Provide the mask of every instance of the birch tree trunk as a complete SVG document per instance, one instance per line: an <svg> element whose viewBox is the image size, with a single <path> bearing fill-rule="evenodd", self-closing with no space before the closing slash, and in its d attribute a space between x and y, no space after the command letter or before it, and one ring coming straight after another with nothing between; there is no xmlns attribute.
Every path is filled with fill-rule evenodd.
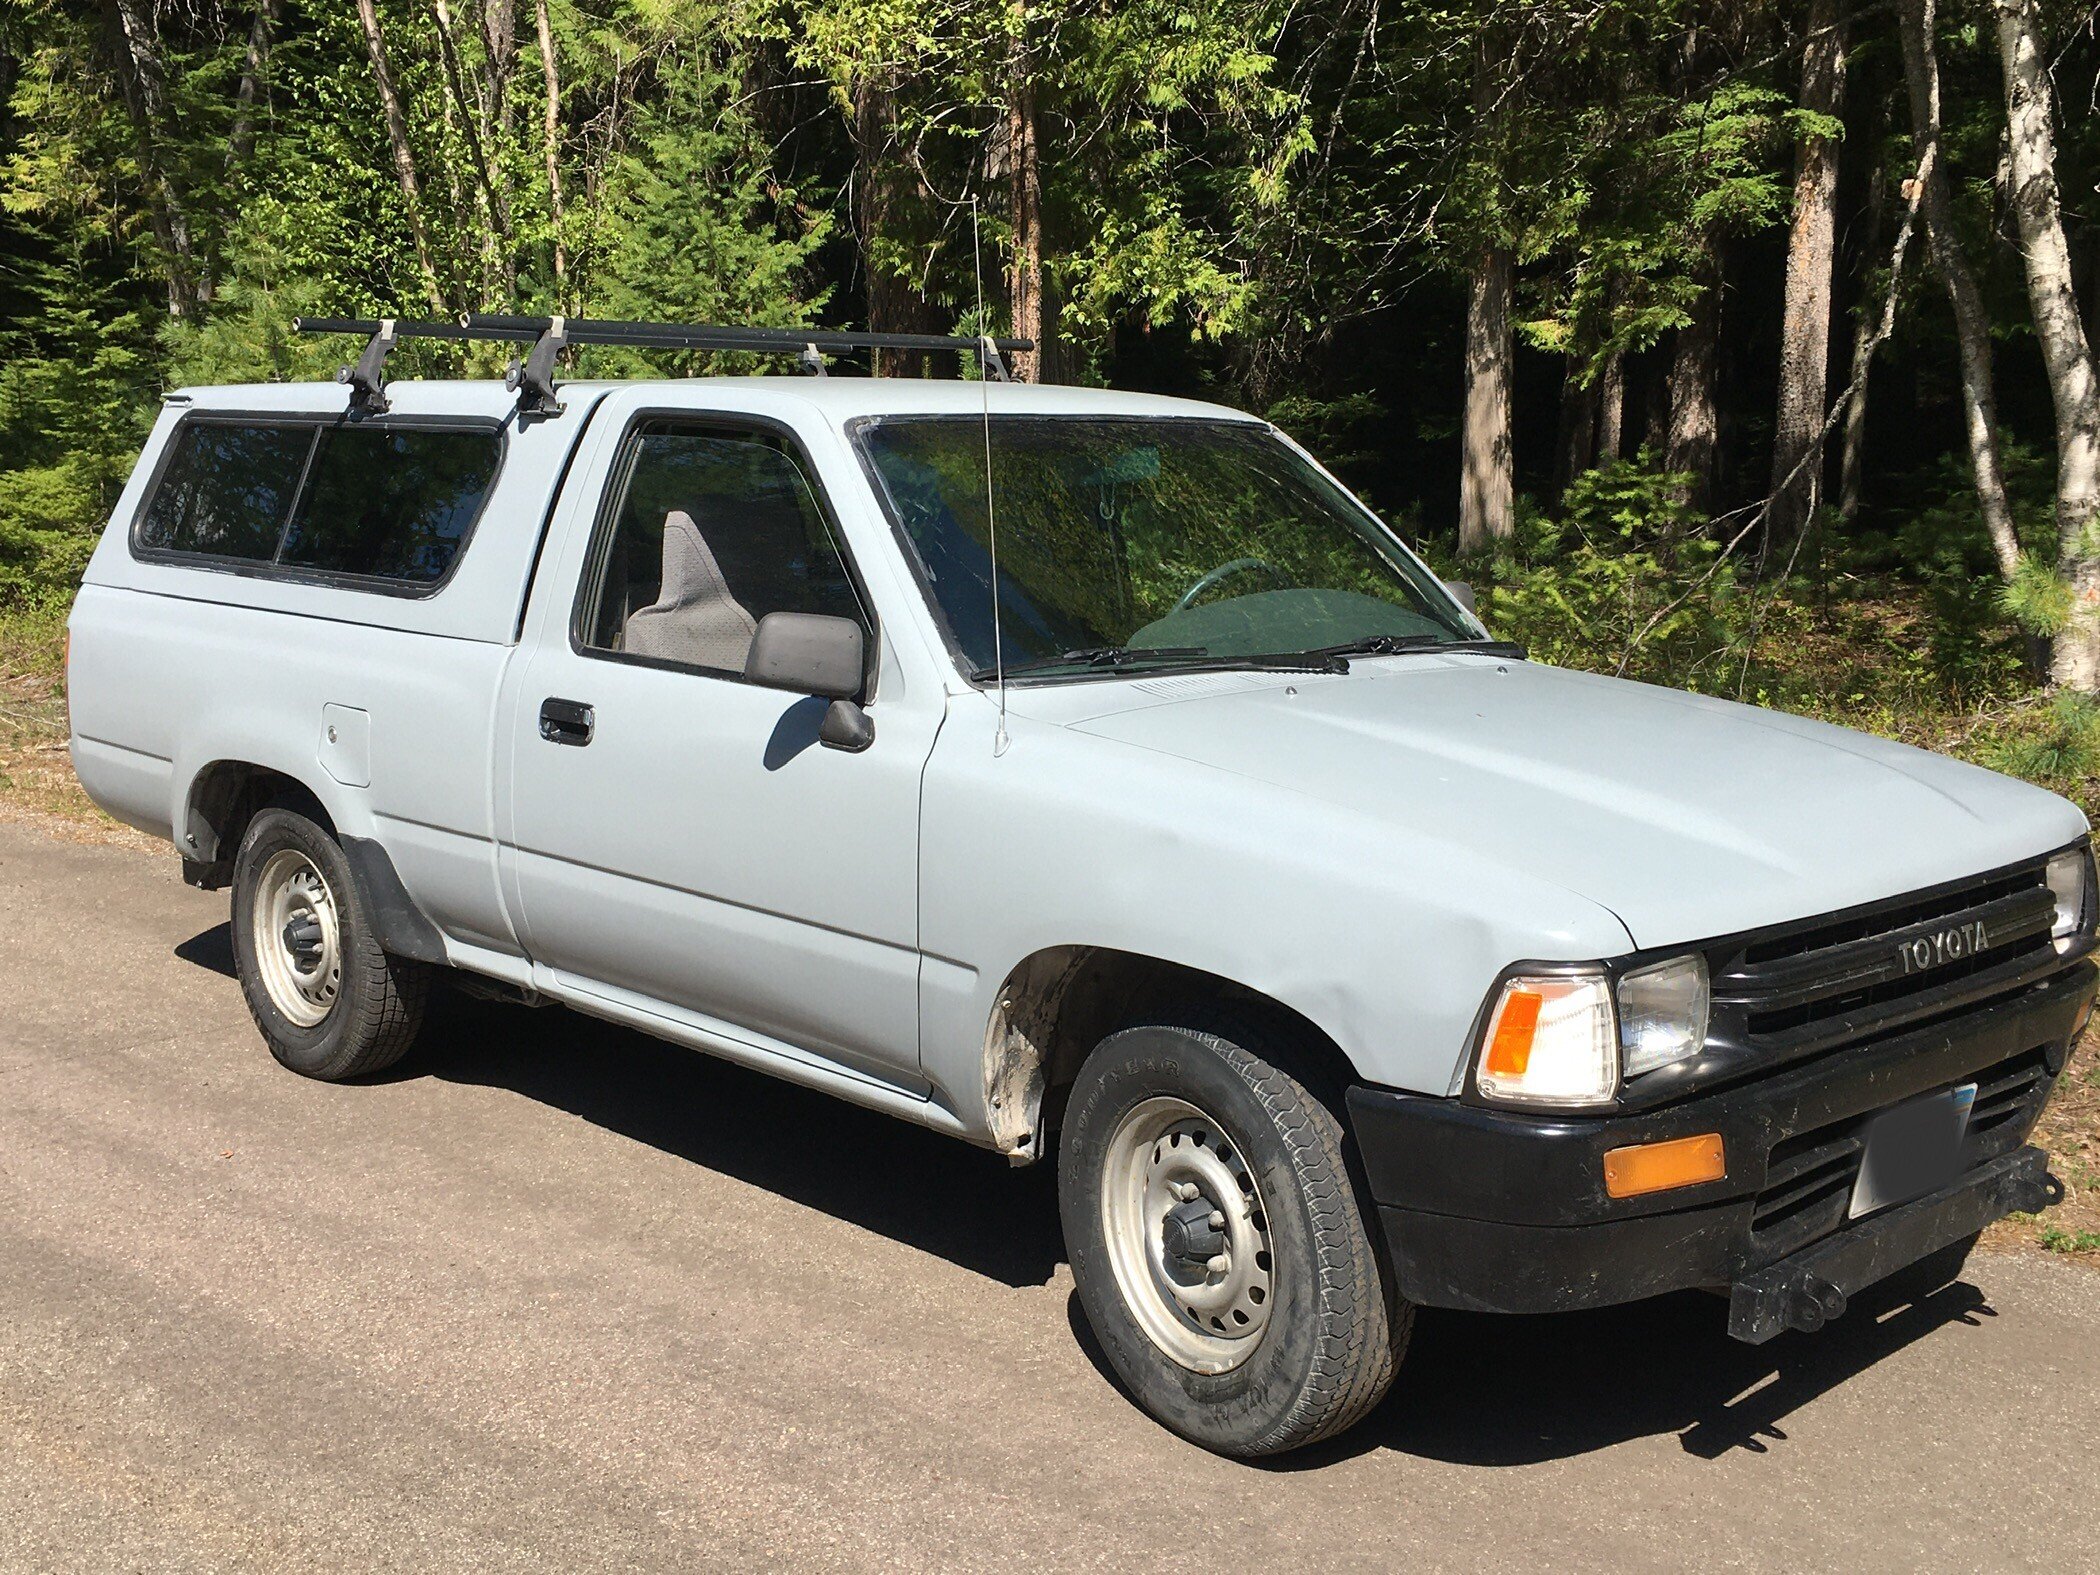
<svg viewBox="0 0 2100 1575"><path fill-rule="evenodd" d="M444 0L433 0L433 11L438 33L440 67L447 89L439 94L447 155L439 161L450 212L465 213L469 201L457 161L449 156L450 139L458 137L464 145L475 135L461 82L461 72L449 9ZM469 164L474 162L473 149L469 146ZM476 200L481 200L477 186Z"/></svg>
<svg viewBox="0 0 2100 1575"><path fill-rule="evenodd" d="M1491 244L1480 249L1472 272L1466 331L1466 385L1463 426L1459 545L1462 554L1478 554L1508 539L1513 532L1514 498L1510 387L1512 353L1511 304L1513 289L1513 257L1507 246Z"/></svg>
<svg viewBox="0 0 2100 1575"><path fill-rule="evenodd" d="M1920 203L1932 267L1945 287L1955 319L1960 358L1965 422L1979 506L2001 574L2010 580L2019 563L2019 547L2006 490L1996 407L1988 310L1958 240L1949 185L1940 158L1940 86L1936 46L1935 0L1899 0L1898 17L1915 146L1924 183Z"/></svg>
<svg viewBox="0 0 2100 1575"><path fill-rule="evenodd" d="M2055 641L2051 675L2059 683L2090 692L2100 688L2100 556L2092 540L2096 514L2100 514L2100 384L2096 384L2094 359L2079 313L2054 170L2053 104L2037 0L1992 0L2007 103L2013 210L2018 224L2035 328L2054 402L2058 448L2056 510L2061 570L2073 589L2074 619Z"/></svg>
<svg viewBox="0 0 2100 1575"><path fill-rule="evenodd" d="M1835 139L1811 134L1800 141L1786 274L1779 393L1775 426L1769 526L1775 534L1791 536L1806 524L1820 495L1821 464L1816 451L1824 421L1832 296L1838 148ZM1803 62L1801 107L1818 115L1835 117L1841 109L1845 63L1845 0L1811 0Z"/></svg>
<svg viewBox="0 0 2100 1575"><path fill-rule="evenodd" d="M543 148L548 185L553 245L552 259L558 309L566 307L568 260L564 229L565 217L560 168L560 83L557 52L550 21L549 0L536 0L536 24L545 88L543 127Z"/></svg>
<svg viewBox="0 0 2100 1575"><path fill-rule="evenodd" d="M407 217L427 299L434 313L442 315L444 309L422 211L421 189L408 137L406 118L390 69L374 0L355 0L383 109L397 181L405 202Z"/></svg>
<svg viewBox="0 0 2100 1575"><path fill-rule="evenodd" d="M483 15L483 54L490 58L487 79L469 93L465 68L460 61L460 37L446 0L430 0L430 14L437 19L437 52L453 102L458 106L458 119L445 110L445 125L460 127L460 141L466 142L466 162L475 166L475 190L484 222L481 228L481 289L485 295L504 290L504 280L517 287L517 262L510 229L510 201L495 161L502 157L504 133L497 110L502 98L487 15Z"/></svg>

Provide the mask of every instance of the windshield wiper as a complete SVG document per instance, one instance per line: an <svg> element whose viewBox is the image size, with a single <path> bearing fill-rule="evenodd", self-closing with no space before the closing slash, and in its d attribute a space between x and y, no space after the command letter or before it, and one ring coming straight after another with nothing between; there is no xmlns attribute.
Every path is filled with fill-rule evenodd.
<svg viewBox="0 0 2100 1575"><path fill-rule="evenodd" d="M1097 668L1115 668L1152 660L1183 661L1207 657L1209 648L1200 646L1160 647L1105 646L1070 650L1058 655L1041 657L1005 664L1004 671L1007 676L1070 666ZM987 666L974 669L969 675L973 681L986 681L998 676L999 668Z"/></svg>
<svg viewBox="0 0 2100 1575"><path fill-rule="evenodd" d="M1322 652L1245 654L1212 654L1207 647L1121 647L1114 646L1070 651L1057 656L1036 658L1006 665L1005 676L1034 675L1057 668L1121 669L1155 664L1180 670L1227 671L1272 671L1345 674L1349 666L1341 655ZM974 669L969 676L973 682L989 682L999 675L994 667Z"/></svg>
<svg viewBox="0 0 2100 1575"><path fill-rule="evenodd" d="M1467 652L1523 659L1526 653L1524 647L1510 642L1487 639L1454 639L1428 634L1393 635L1381 634L1299 653L1309 659L1386 655L1420 652Z"/></svg>

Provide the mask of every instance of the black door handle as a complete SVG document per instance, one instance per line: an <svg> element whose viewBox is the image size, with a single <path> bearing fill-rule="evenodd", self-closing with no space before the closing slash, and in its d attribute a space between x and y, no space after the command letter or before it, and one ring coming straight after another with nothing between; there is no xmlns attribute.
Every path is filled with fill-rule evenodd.
<svg viewBox="0 0 2100 1575"><path fill-rule="evenodd" d="M544 700L539 713L539 735L548 742L580 747L591 742L594 730L594 709L588 704L551 697Z"/></svg>

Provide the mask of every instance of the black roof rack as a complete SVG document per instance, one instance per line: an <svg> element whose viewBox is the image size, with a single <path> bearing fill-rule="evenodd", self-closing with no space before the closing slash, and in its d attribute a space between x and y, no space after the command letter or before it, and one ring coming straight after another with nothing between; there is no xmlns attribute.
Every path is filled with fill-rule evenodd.
<svg viewBox="0 0 2100 1575"><path fill-rule="evenodd" d="M297 332L365 335L368 341L356 364L340 369L337 380L350 385L353 409L384 411L384 359L401 337L529 342L532 350L506 370L506 385L520 392L525 410L550 414L558 409L553 381L556 358L565 347L582 344L795 355L803 371L823 376L825 356L865 349L976 353L988 377L1009 380L1004 354L1034 349L1030 339L659 323L538 316L467 314L455 322L349 318L294 318Z"/></svg>

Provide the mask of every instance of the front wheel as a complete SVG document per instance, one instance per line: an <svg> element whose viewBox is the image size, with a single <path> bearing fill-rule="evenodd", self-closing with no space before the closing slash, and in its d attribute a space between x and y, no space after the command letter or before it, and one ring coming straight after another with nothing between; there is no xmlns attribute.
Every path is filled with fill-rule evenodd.
<svg viewBox="0 0 2100 1575"><path fill-rule="evenodd" d="M423 964L389 955L381 947L344 853L329 832L305 815L274 807L259 811L249 825L236 857L232 905L232 937L237 972L252 1016L276 1060L292 1071L329 1082L368 1075L395 1063L410 1046L420 1024L429 977Z"/></svg>
<svg viewBox="0 0 2100 1575"><path fill-rule="evenodd" d="M1116 1372L1143 1406L1174 1431L1220 1453L1248 1457L1278 1453L1335 1435L1361 1419L1386 1394L1407 1335L1412 1309L1389 1299L1342 1156L1342 1129L1333 1111L1279 1064L1290 1057L1249 1030L1228 1037L1183 1026L1129 1028L1104 1040L1082 1068L1068 1104L1060 1154L1060 1202L1070 1259L1088 1320Z"/></svg>

